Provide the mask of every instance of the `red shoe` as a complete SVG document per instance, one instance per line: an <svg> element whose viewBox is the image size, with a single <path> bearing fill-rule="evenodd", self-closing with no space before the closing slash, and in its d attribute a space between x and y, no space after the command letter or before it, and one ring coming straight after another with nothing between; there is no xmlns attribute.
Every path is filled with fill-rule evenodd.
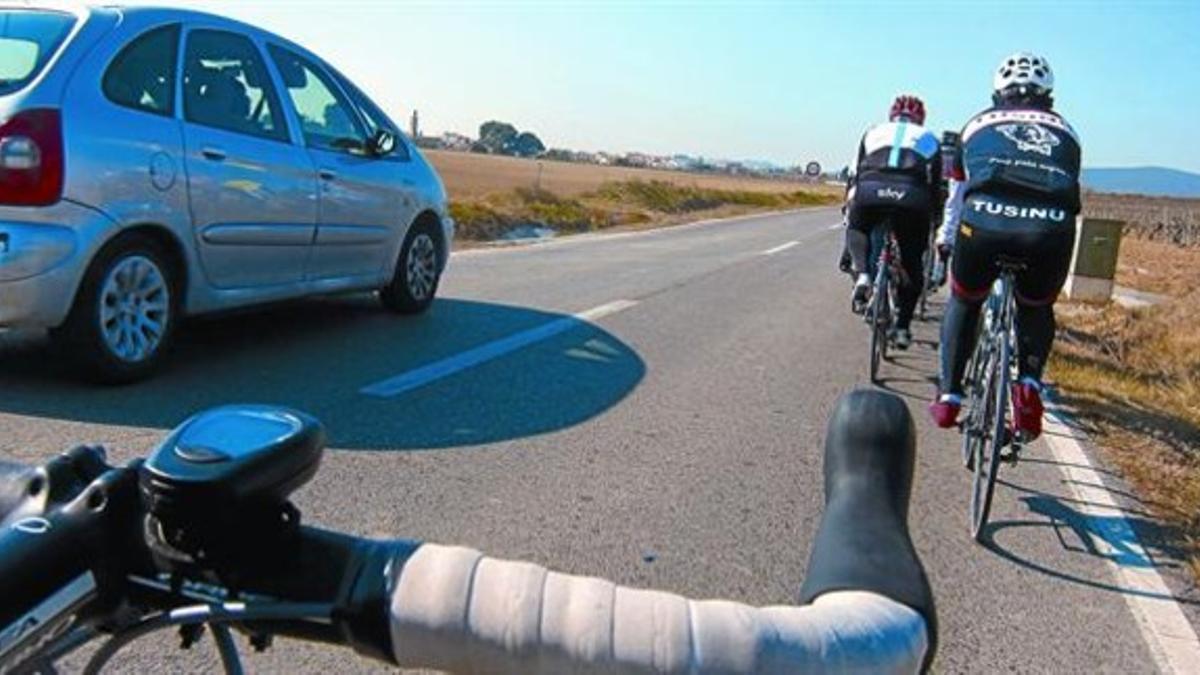
<svg viewBox="0 0 1200 675"><path fill-rule="evenodd" d="M1011 392L1013 411L1013 426L1027 442L1036 438L1042 433L1042 418L1044 409L1040 396L1039 388L1033 383L1022 381L1013 384Z"/></svg>
<svg viewBox="0 0 1200 675"><path fill-rule="evenodd" d="M961 407L961 403L956 396L949 395L941 397L930 404L929 409L930 414L934 422L939 428L946 429L954 428L957 424L957 420Z"/></svg>

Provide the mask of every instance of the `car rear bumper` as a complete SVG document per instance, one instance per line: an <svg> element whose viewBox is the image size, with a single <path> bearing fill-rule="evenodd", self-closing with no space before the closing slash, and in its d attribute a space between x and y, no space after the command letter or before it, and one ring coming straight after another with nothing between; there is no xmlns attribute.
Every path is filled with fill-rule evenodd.
<svg viewBox="0 0 1200 675"><path fill-rule="evenodd" d="M41 275L17 281L0 282L0 328L46 328L58 326L66 319L74 293L76 276L71 271L60 267Z"/></svg>
<svg viewBox="0 0 1200 675"><path fill-rule="evenodd" d="M45 328L58 326L65 320L84 270L104 231L111 227L111 221L96 211L75 204L63 203L47 209L0 209L0 328Z"/></svg>

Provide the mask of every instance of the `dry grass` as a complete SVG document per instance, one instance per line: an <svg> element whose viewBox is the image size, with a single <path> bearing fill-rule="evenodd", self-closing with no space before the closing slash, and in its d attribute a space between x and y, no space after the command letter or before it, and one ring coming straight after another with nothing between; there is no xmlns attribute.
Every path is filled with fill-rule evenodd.
<svg viewBox="0 0 1200 675"><path fill-rule="evenodd" d="M451 212L458 226L459 237L467 241L485 241L497 239L517 226L532 225L549 227L559 233L575 233L615 227L623 228L661 226L695 219L700 216L714 217L832 203L839 199L834 195L805 191L775 192L704 188L657 181L637 181L603 182L596 190L564 197L545 189L518 188L504 192L493 192L480 197L451 200Z"/></svg>
<svg viewBox="0 0 1200 675"><path fill-rule="evenodd" d="M572 197L596 191L605 183L631 181L660 181L678 185L709 189L786 193L803 189L840 196L843 188L824 184L709 174L702 174L528 159L447 151L422 150L442 177L452 200L474 199L493 193L503 193L522 188L531 189L537 187L564 197ZM539 164L541 168L540 187L538 183Z"/></svg>
<svg viewBox="0 0 1200 675"><path fill-rule="evenodd" d="M1100 308L1067 303L1059 313L1060 330L1049 372L1078 417L1089 425L1105 456L1126 478L1152 511L1171 526L1165 541L1156 542L1157 547L1188 560L1200 580L1200 249L1187 249L1149 241L1128 238L1123 244L1117 281L1132 287L1172 295L1169 301L1147 309L1129 310L1113 304Z"/></svg>
<svg viewBox="0 0 1200 675"><path fill-rule="evenodd" d="M1162 294L1177 298L1200 286L1200 248L1186 248L1163 242L1128 237L1122 242L1116 278L1118 284L1139 290Z"/></svg>
<svg viewBox="0 0 1200 675"><path fill-rule="evenodd" d="M605 166L444 151L424 151L443 179L450 197L451 209L461 242L481 242L497 239L518 225L547 226L560 233L575 233L606 228L658 227L703 217L724 217L766 210L835 203L841 200L842 188L818 183Z"/></svg>

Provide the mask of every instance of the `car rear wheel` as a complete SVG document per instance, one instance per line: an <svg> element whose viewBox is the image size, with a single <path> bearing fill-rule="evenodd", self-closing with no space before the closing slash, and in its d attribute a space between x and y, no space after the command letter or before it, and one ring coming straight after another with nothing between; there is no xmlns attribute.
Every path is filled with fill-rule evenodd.
<svg viewBox="0 0 1200 675"><path fill-rule="evenodd" d="M399 313L410 314L425 311L433 301L440 279L441 263L436 230L427 222L419 222L411 228L401 249L393 277L389 284L380 290L381 301L388 308Z"/></svg>
<svg viewBox="0 0 1200 675"><path fill-rule="evenodd" d="M152 239L136 234L111 241L96 256L85 275L66 322L54 332L54 337L68 357L79 365L85 374L98 381L115 384L132 382L147 377L159 367L171 344L178 312L177 287L174 274L167 257Z"/></svg>

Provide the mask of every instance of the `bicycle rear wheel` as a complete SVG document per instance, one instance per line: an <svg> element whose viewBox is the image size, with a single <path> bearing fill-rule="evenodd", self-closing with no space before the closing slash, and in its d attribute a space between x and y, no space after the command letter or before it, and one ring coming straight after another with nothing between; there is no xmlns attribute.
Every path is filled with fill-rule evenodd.
<svg viewBox="0 0 1200 675"><path fill-rule="evenodd" d="M984 413L978 420L981 429L986 430L976 441L977 445L973 454L974 468L972 491L971 534L978 543L982 541L985 526L989 518L1000 460L1000 455L1006 439L1005 426L1007 412L1011 343L1003 333L992 333L999 344L998 348L993 347L986 380L987 385L983 393L986 404Z"/></svg>
<svg viewBox="0 0 1200 675"><path fill-rule="evenodd" d="M887 340L886 330L890 322L888 306L888 276L886 271L880 271L875 285L868 315L871 326L870 361L870 378L872 383L876 384L880 383L879 372L882 361L886 358Z"/></svg>

